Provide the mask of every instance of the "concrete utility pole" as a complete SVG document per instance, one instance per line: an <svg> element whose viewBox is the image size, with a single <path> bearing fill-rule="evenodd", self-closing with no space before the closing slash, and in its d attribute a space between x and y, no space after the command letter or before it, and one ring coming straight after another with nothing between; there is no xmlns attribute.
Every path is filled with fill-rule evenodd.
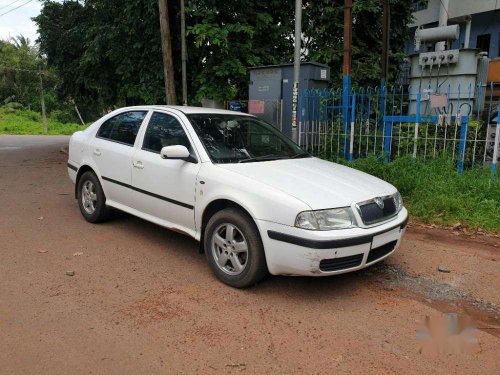
<svg viewBox="0 0 500 375"><path fill-rule="evenodd" d="M381 73L381 82L382 86L385 86L388 79L389 54L389 46L390 24L390 7L389 0L384 0L383 3L382 36L382 50Z"/></svg>
<svg viewBox="0 0 500 375"><path fill-rule="evenodd" d="M85 123L77 106L75 101L73 100L74 107L77 114L79 118L82 125L83 125L84 127Z"/></svg>
<svg viewBox="0 0 500 375"><path fill-rule="evenodd" d="M389 0L383 0L382 34L382 45L381 68L381 88L380 105L379 109L382 114L385 115L387 106L386 102L387 84L388 79L389 49L390 21L390 7ZM385 126L382 115L380 122L378 125L380 127ZM384 142L389 142L390 140L384 138ZM388 147L390 150L390 142Z"/></svg>
<svg viewBox="0 0 500 375"><path fill-rule="evenodd" d="M349 153L347 136L349 125L349 106L351 86L351 57L352 35L352 0L344 0L344 24L343 47L343 81L342 104L343 123L344 141L344 155L347 160Z"/></svg>
<svg viewBox="0 0 500 375"><path fill-rule="evenodd" d="M47 126L46 111L44 97L43 81L41 68L39 66L38 70L40 85L41 105L42 112L43 132L46 133L48 132Z"/></svg>
<svg viewBox="0 0 500 375"><path fill-rule="evenodd" d="M301 30L302 8L302 0L295 0L295 38L294 61L294 83L293 87L292 108L292 138L296 143L300 144L299 136L300 130L298 122L298 109L299 91L300 69L301 43Z"/></svg>
<svg viewBox="0 0 500 375"><path fill-rule="evenodd" d="M187 57L186 36L185 15L185 11L184 0L180 0L181 25L181 48L182 70L182 97L183 105L187 106L187 78L186 65Z"/></svg>
<svg viewBox="0 0 500 375"><path fill-rule="evenodd" d="M161 31L161 35L163 59L166 100L167 105L176 105L176 98L174 78L174 70L173 65L172 52L169 23L168 6L167 0L158 0Z"/></svg>
<svg viewBox="0 0 500 375"><path fill-rule="evenodd" d="M345 0L344 5L344 25L343 48L343 70L344 82L346 77L350 78L349 79L349 87L350 85L351 61L352 30L352 0Z"/></svg>

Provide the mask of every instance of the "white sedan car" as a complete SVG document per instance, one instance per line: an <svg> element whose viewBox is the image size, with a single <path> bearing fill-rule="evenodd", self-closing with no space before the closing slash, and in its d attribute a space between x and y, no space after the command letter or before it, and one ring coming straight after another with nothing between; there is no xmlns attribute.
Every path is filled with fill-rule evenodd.
<svg viewBox="0 0 500 375"><path fill-rule="evenodd" d="M272 126L253 116L236 112L203 108L168 106L140 106L119 109L105 116L84 130L74 133L70 141L68 167L69 176L75 184L75 194L82 214L87 221L96 223L106 219L111 207L137 216L166 228L191 236L200 242L212 270L220 280L234 287L245 287L256 283L268 274L323 276L355 271L373 264L390 255L399 245L407 223L408 213L396 188L380 179L347 167L312 157Z"/></svg>

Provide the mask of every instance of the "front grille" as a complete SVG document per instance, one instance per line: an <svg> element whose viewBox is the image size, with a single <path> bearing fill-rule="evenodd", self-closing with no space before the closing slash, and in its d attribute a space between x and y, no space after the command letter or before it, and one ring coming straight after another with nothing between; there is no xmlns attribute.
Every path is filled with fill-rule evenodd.
<svg viewBox="0 0 500 375"><path fill-rule="evenodd" d="M388 219L396 214L396 205L393 197L387 197L383 199L384 207L380 208L375 202L371 202L360 205L359 206L360 215L365 225L373 224Z"/></svg>
<svg viewBox="0 0 500 375"><path fill-rule="evenodd" d="M397 243L397 241L393 241L376 248L370 250L367 260L366 264L374 261L388 254L394 250Z"/></svg>
<svg viewBox="0 0 500 375"><path fill-rule="evenodd" d="M320 270L325 272L332 271L336 271L356 267L362 264L361 263L363 258L363 254L359 254L355 255L330 259L325 259L321 260L320 265Z"/></svg>

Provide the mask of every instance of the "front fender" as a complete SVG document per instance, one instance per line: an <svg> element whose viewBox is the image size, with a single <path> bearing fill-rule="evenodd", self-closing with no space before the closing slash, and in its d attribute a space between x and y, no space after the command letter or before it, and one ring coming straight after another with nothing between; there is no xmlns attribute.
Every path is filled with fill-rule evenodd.
<svg viewBox="0 0 500 375"><path fill-rule="evenodd" d="M196 198L195 217L196 223L201 223L203 214L207 206L214 201L219 199L223 199L231 201L241 206L251 215L254 220L268 221L290 226L294 225L296 216L299 212L311 209L308 205L296 198L272 187L208 163L204 163L198 176L198 182L196 192Z"/></svg>

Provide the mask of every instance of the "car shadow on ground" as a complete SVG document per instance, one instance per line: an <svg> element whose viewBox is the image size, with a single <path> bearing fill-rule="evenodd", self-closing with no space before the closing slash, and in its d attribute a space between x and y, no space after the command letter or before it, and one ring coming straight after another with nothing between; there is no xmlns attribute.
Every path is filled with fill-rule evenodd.
<svg viewBox="0 0 500 375"><path fill-rule="evenodd" d="M168 248L175 246L181 253L191 253L194 255L199 255L199 242L189 236L160 226L122 211L117 210L113 210L110 220L100 225L120 225L128 231L133 231L137 236L153 245L163 246Z"/></svg>
<svg viewBox="0 0 500 375"><path fill-rule="evenodd" d="M367 268L356 272L322 277L278 276L270 275L256 286L241 290L241 293L255 293L288 294L293 293L302 298L314 298L327 295L343 295L352 294L353 290L363 286L361 281L374 272L366 273ZM192 261L193 273L205 271L208 267L204 254L199 253L199 242L187 236L165 228L120 211L114 211L112 218L106 225L117 225L124 226L127 230L134 231L135 235L155 246L161 248L174 248L179 254L192 256ZM213 282L218 282L213 276Z"/></svg>

